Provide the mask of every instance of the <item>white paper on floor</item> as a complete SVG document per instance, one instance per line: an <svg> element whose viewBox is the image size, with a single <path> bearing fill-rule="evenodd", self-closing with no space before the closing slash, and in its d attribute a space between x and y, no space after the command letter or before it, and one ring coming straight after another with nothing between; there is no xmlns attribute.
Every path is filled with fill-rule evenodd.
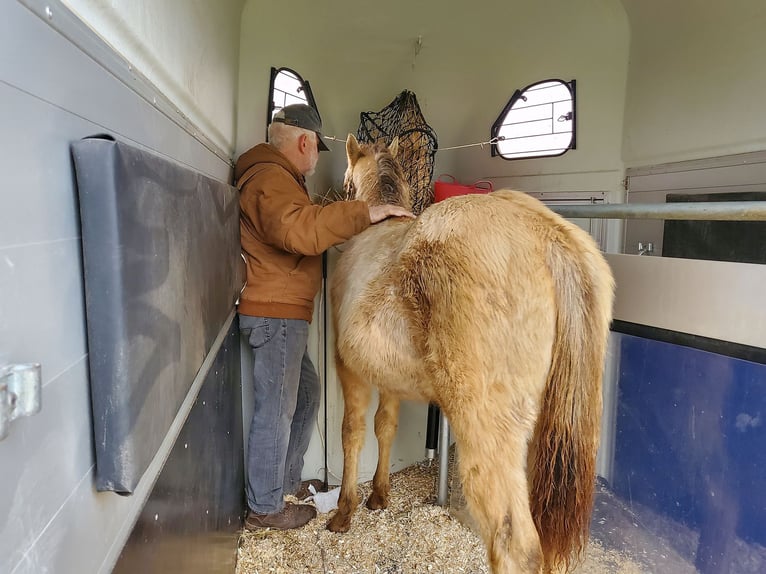
<svg viewBox="0 0 766 574"><path fill-rule="evenodd" d="M337 508L340 491L340 487L337 487L327 492L316 492L316 491L313 485L309 485L309 491L313 494L305 499L308 501L313 501L319 513L327 513Z"/></svg>

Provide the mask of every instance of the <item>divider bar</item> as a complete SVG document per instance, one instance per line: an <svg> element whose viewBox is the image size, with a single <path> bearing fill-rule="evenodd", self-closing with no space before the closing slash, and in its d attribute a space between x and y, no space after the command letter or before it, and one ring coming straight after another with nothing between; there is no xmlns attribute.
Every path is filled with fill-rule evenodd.
<svg viewBox="0 0 766 574"><path fill-rule="evenodd" d="M576 205L549 205L550 209L566 218L627 219L686 220L720 220L743 221L766 221L766 201L741 201L737 202L703 202L644 204L622 204Z"/></svg>

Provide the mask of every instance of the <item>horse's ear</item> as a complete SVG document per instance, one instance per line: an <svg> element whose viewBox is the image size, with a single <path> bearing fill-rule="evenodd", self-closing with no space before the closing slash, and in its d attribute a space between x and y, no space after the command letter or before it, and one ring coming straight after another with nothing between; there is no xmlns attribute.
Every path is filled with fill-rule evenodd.
<svg viewBox="0 0 766 574"><path fill-rule="evenodd" d="M354 165L362 154L361 149L357 140L353 134L349 133L347 138L346 145L347 156L349 165Z"/></svg>
<svg viewBox="0 0 766 574"><path fill-rule="evenodd" d="M399 138L400 137L396 136L388 147L389 151L394 159L397 155L399 150L398 151L399 143Z"/></svg>

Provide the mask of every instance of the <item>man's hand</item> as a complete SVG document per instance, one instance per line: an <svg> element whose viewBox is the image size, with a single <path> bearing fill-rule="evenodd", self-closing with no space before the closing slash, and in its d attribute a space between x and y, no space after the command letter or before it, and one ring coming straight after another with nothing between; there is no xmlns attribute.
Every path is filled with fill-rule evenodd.
<svg viewBox="0 0 766 574"><path fill-rule="evenodd" d="M416 217L411 212L399 206L388 204L380 205L369 206L369 214L371 223L374 224L390 217L405 217L414 219Z"/></svg>

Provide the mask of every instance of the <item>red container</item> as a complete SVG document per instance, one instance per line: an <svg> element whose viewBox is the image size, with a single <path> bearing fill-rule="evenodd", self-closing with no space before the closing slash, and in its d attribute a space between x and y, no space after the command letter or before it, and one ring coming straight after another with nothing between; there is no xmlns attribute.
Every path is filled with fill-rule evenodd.
<svg viewBox="0 0 766 574"><path fill-rule="evenodd" d="M492 182L485 180L480 180L470 185L460 184L453 176L446 174L442 174L434 183L434 202L439 202L449 197L468 194L485 193L493 192L493 186ZM452 181L444 181L443 178L450 178Z"/></svg>

